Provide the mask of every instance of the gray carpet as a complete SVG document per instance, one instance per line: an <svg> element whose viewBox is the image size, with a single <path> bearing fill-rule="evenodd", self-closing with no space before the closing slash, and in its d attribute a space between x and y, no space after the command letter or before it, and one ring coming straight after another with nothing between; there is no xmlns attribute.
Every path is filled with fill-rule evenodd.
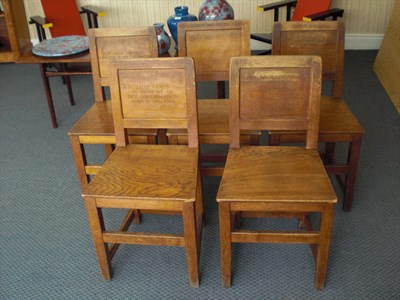
<svg viewBox="0 0 400 300"><path fill-rule="evenodd" d="M38 67L33 65L0 64L0 139L1 143L0 196L0 299L282 299L400 299L400 128L399 115L372 70L377 51L347 51L344 87L344 98L366 130L362 150L353 208L350 213L344 213L341 208L343 196L334 181L339 200L336 210L326 287L321 291L314 290L314 265L309 247L304 245L235 245L233 252L233 283L230 289L221 288L217 210L215 198L218 187L218 178L204 178L207 224L204 228L200 262L201 282L198 290L189 287L184 249L141 246L122 246L113 261L114 277L109 283L102 280L92 242L67 132L94 100L90 77L73 77L73 88L77 103L75 107L69 106L66 91L59 78L51 79L60 129L52 129ZM140 227L150 229L162 227L166 232L178 232L182 229L180 217L145 216ZM268 222L245 222L246 226L282 226L289 228L296 226L294 221L275 220ZM120 213L106 210L107 226L115 227ZM102 159L102 147L94 146L89 149L93 160Z"/></svg>

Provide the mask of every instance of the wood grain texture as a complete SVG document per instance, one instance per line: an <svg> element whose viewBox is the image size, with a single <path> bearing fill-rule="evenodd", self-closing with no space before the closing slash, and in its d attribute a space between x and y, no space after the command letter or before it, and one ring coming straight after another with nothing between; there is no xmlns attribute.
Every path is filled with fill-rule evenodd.
<svg viewBox="0 0 400 300"><path fill-rule="evenodd" d="M221 86L225 89L225 81L229 80L230 61L233 56L250 56L250 40L249 21L245 20L227 20L225 21L187 22L183 22L178 25L179 51L179 56L183 57L188 56L194 58L196 77L196 81L217 81L219 91ZM202 100L198 102L199 111L200 137L200 143L211 144L227 144L229 140L228 111L228 100ZM243 132L242 141L248 144L254 140L256 144L259 141L260 131ZM169 130L167 134L171 143L185 143L186 137L178 132ZM202 174L216 175L220 176L223 173L220 167L209 166L202 168ZM208 161L208 158L201 156L201 161ZM218 96L225 93L220 92ZM205 174L206 170L211 172Z"/></svg>
<svg viewBox="0 0 400 300"><path fill-rule="evenodd" d="M333 209L337 199L316 148L317 144L320 94L321 90L321 58L313 56L281 56L255 57L238 57L232 59L230 77L230 147L227 160L217 196L219 207L222 287L231 287L231 269L232 243L310 243L317 257L315 284L316 289L322 289L325 281L333 217ZM240 129L265 129L275 128L298 130L307 128L306 147L296 146L240 146ZM239 230L240 222L233 223L233 218L240 216L242 212L247 212L245 216L274 216L291 217L300 215L308 231L289 231ZM305 220L308 212L320 212L321 218L320 231L314 231ZM287 109L288 103L295 108ZM305 81L305 86L297 84Z"/></svg>
<svg viewBox="0 0 400 300"><path fill-rule="evenodd" d="M218 202L233 201L262 201L285 202L315 202L325 201L328 202L336 202L336 197L325 171L322 163L316 150L310 150L294 147L250 147L246 146L239 149L230 149L222 180L217 198Z"/></svg>
<svg viewBox="0 0 400 300"><path fill-rule="evenodd" d="M203 99L198 101L199 136L200 144L229 144L229 99ZM187 134L184 130L172 129L167 131L168 138L179 137L179 144L187 144ZM261 130L255 130L251 131L242 131L241 142L245 144L250 144L250 137L252 136L258 139L261 134Z"/></svg>
<svg viewBox="0 0 400 300"><path fill-rule="evenodd" d="M400 113L400 87L399 83L400 79L400 60L399 56L400 50L400 1L396 1L390 21L381 46L374 65L374 70L399 113Z"/></svg>
<svg viewBox="0 0 400 300"><path fill-rule="evenodd" d="M186 128L188 132L189 147L198 148L198 130L196 90L193 59L189 58L162 58L145 60L136 59L115 61L111 64L113 68L111 89L112 97L114 125L117 139L117 147L126 145L126 129L131 128ZM129 80L133 76L141 81Z"/></svg>
<svg viewBox="0 0 400 300"><path fill-rule="evenodd" d="M142 26L133 28L101 28L89 30L90 52L92 67L95 96L96 101L104 101L102 87L109 86L109 64L111 60L116 59L143 58L158 57L158 47L156 39L156 35L154 27L148 26Z"/></svg>
<svg viewBox="0 0 400 300"><path fill-rule="evenodd" d="M0 62L14 62L18 60L22 53L24 48L26 48L30 43L28 28L26 21L26 17L23 0L3 0L3 9L5 10L0 13L0 37L1 41L0 52Z"/></svg>
<svg viewBox="0 0 400 300"><path fill-rule="evenodd" d="M274 25L273 46L272 54L277 55L319 55L322 59L322 80L332 82L331 97L322 97L318 141L326 143L325 148L324 161L328 172L337 176L345 193L345 200L343 206L345 210L350 210L354 192L354 185L356 176L362 137L365 131L342 98L342 94L344 59L344 27L342 22L328 22L279 22ZM288 134L276 131L269 131L269 145L277 145L283 142L299 142L304 141L304 136L300 133L287 132ZM349 150L347 162L343 164L335 162L335 144L341 142L349 143ZM346 175L344 178L337 175Z"/></svg>
<svg viewBox="0 0 400 300"><path fill-rule="evenodd" d="M269 57L251 57L233 58L231 62L230 87L230 148L238 148L240 144L240 129L255 130L307 130L307 137L306 148L311 149L316 149L321 87L321 61L320 57L302 56L288 56L282 57L273 56ZM295 110L290 107L294 106Z"/></svg>
<svg viewBox="0 0 400 300"><path fill-rule="evenodd" d="M111 278L111 260L118 248L118 244L131 244L185 247L188 264L189 279L191 287L199 287L199 258L203 209L199 163L198 135L196 93L193 60L188 58L145 59L118 60L110 63L110 79L112 98L112 107L117 146L91 182L84 187L83 194L88 212L94 242L103 278L107 280ZM188 133L188 146L170 145L144 145L130 144L127 129L138 129L147 122L155 128L160 125L163 130L168 123L173 127L185 126ZM128 232L128 222L142 210L149 210L158 213L179 213L183 219L183 235L148 232ZM102 214L102 208L131 209L117 231L107 231ZM108 249L109 243L113 243L112 248ZM142 74L141 79L137 78L138 73ZM140 114L135 111L138 107Z"/></svg>
<svg viewBox="0 0 400 300"><path fill-rule="evenodd" d="M250 55L250 23L246 20L226 21L183 22L178 24L179 56L186 57L184 56L192 57L195 63L196 81L225 81L229 79L230 57L245 56Z"/></svg>
<svg viewBox="0 0 400 300"><path fill-rule="evenodd" d="M160 201L173 199L184 201L194 201L196 194L195 188L197 181L197 157L198 149L185 146L159 145L130 145L127 147L118 147L113 153L90 183L87 188L83 193L88 196L95 196L133 198L138 199L154 198ZM185 162L185 167L182 167L182 162Z"/></svg>
<svg viewBox="0 0 400 300"><path fill-rule="evenodd" d="M343 71L344 65L344 31L345 33L344 23L340 21L334 22L315 21L313 22L279 22L274 25L273 32L273 40L272 53L275 55L313 55L320 56L323 62L322 67L322 76L323 80L329 81L333 82L332 92L332 96L341 98L342 94Z"/></svg>
<svg viewBox="0 0 400 300"><path fill-rule="evenodd" d="M68 133L72 144L74 158L80 181L82 187L86 185L89 181L88 174L96 174L98 169L97 165L87 165L85 157L85 150L83 144L105 144L106 149L110 152L111 145L116 143L115 131L114 127L111 102L105 99L103 87L109 86L109 64L112 59L139 57L158 57L158 48L155 31L154 27L147 26L133 28L103 29L94 29L89 31L90 54L95 102L92 106L78 121ZM129 129L127 133L129 137L129 142L142 143L150 143L155 144L158 133L156 129L148 129Z"/></svg>

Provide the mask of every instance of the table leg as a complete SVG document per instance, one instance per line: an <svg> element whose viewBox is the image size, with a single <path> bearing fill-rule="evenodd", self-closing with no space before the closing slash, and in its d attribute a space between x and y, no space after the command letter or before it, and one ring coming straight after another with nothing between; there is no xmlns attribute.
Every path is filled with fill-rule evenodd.
<svg viewBox="0 0 400 300"><path fill-rule="evenodd" d="M349 146L348 163L348 169L346 179L344 195L344 200L343 207L344 211L349 211L351 210L354 193L356 179L357 175L357 171L359 159L361 148L361 138L351 141Z"/></svg>
<svg viewBox="0 0 400 300"><path fill-rule="evenodd" d="M52 122L53 128L58 128L53 102L52 95L50 87L49 80L46 74L46 65L47 64L43 63L39 65L40 71L44 88L46 94L48 106Z"/></svg>
<svg viewBox="0 0 400 300"><path fill-rule="evenodd" d="M63 76L64 79L67 86L68 93L69 97L70 103L72 106L75 105L74 98L71 85L71 81L69 76ZM66 72L66 64L62 63L61 66L61 68L62 72Z"/></svg>

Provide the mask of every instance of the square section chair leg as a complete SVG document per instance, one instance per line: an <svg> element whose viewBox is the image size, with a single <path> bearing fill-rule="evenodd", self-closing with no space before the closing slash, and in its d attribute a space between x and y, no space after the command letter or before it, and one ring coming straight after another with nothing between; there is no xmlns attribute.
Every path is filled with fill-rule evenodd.
<svg viewBox="0 0 400 300"><path fill-rule="evenodd" d="M110 155L111 155L114 149L114 145L112 144L104 144L104 147L107 159Z"/></svg>
<svg viewBox="0 0 400 300"><path fill-rule="evenodd" d="M344 211L350 211L351 209L354 195L355 185L357 175L358 165L360 155L361 147L361 137L359 139L352 141L349 146L348 161L349 169L346 177L345 190L345 194L343 206Z"/></svg>
<svg viewBox="0 0 400 300"><path fill-rule="evenodd" d="M110 280L112 276L111 259L108 244L104 242L103 238L104 224L101 208L97 208L95 198L89 197L85 197L85 203L86 207L94 245L97 253L98 260L102 275L105 280Z"/></svg>
<svg viewBox="0 0 400 300"><path fill-rule="evenodd" d="M196 214L196 221L197 239L197 243L198 253L200 253L201 243L202 230L203 222L205 223L205 219L203 203L202 178L199 171L199 173L197 183L197 191L195 204Z"/></svg>
<svg viewBox="0 0 400 300"><path fill-rule="evenodd" d="M191 202L186 202L182 204L183 212L184 235L186 252L187 256L188 266L188 270L190 282L191 287L199 287L199 261L198 240L196 226L196 217L195 203Z"/></svg>
<svg viewBox="0 0 400 300"><path fill-rule="evenodd" d="M327 270L329 249L330 247L331 235L333 222L334 210L334 205L327 204L321 213L320 220L320 239L319 243L317 256L316 261L316 270L315 285L316 289L323 289L325 281Z"/></svg>
<svg viewBox="0 0 400 300"><path fill-rule="evenodd" d="M232 249L231 228L232 228L231 224L231 220L230 203L219 203L219 215L220 237L220 246L221 266L222 280L222 284L224 288L229 288L231 285L231 265Z"/></svg>
<svg viewBox="0 0 400 300"><path fill-rule="evenodd" d="M70 136L70 140L75 163L81 187L82 188L89 183L89 177L86 173L85 167L87 163L86 161L86 157L83 144L82 145L79 141L79 137L77 136Z"/></svg>
<svg viewBox="0 0 400 300"><path fill-rule="evenodd" d="M335 204L315 204L315 212L320 212L320 227L319 232L313 230L308 214L300 213L302 206L308 213L314 211L306 206L294 205L293 213L301 214L301 221L306 232L281 232L258 231L251 232L243 231L244 235L248 236L242 239L238 234L241 229L235 229L233 225L234 220L232 212L239 214L241 213L235 209L231 210L231 203L227 202L219 202L220 247L222 282L223 288L229 288L231 285L232 242L247 243L251 242L262 243L303 243L310 244L315 260L315 285L316 289L323 289L326 277L331 236ZM282 213L278 210L271 210L267 209L266 214L277 215ZM254 204L249 204L252 212L260 212L260 216L263 209L254 211ZM280 206L285 207L285 211L289 210L290 205L283 204ZM264 203L264 207L274 207L275 204L269 205ZM244 203L239 205L245 209L246 204ZM255 235L250 238L250 234Z"/></svg>

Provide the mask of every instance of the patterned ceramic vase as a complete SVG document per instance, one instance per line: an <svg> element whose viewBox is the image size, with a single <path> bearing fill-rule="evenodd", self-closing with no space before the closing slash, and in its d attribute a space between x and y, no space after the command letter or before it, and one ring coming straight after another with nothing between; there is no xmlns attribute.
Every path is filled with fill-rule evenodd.
<svg viewBox="0 0 400 300"><path fill-rule="evenodd" d="M196 16L188 13L188 7L186 6L179 6L174 8L175 12L175 15L173 15L167 20L168 27L175 42L175 49L178 49L178 34L177 29L178 23L188 21L196 21L198 20Z"/></svg>
<svg viewBox="0 0 400 300"><path fill-rule="evenodd" d="M171 43L170 38L164 29L164 24L162 23L155 23L153 26L155 27L158 43L158 51L160 55L168 53L170 46Z"/></svg>
<svg viewBox="0 0 400 300"><path fill-rule="evenodd" d="M201 21L206 20L204 21L211 20L233 20L234 18L234 13L233 9L229 3L227 1L223 0L206 0L201 6L199 12L199 20Z"/></svg>

